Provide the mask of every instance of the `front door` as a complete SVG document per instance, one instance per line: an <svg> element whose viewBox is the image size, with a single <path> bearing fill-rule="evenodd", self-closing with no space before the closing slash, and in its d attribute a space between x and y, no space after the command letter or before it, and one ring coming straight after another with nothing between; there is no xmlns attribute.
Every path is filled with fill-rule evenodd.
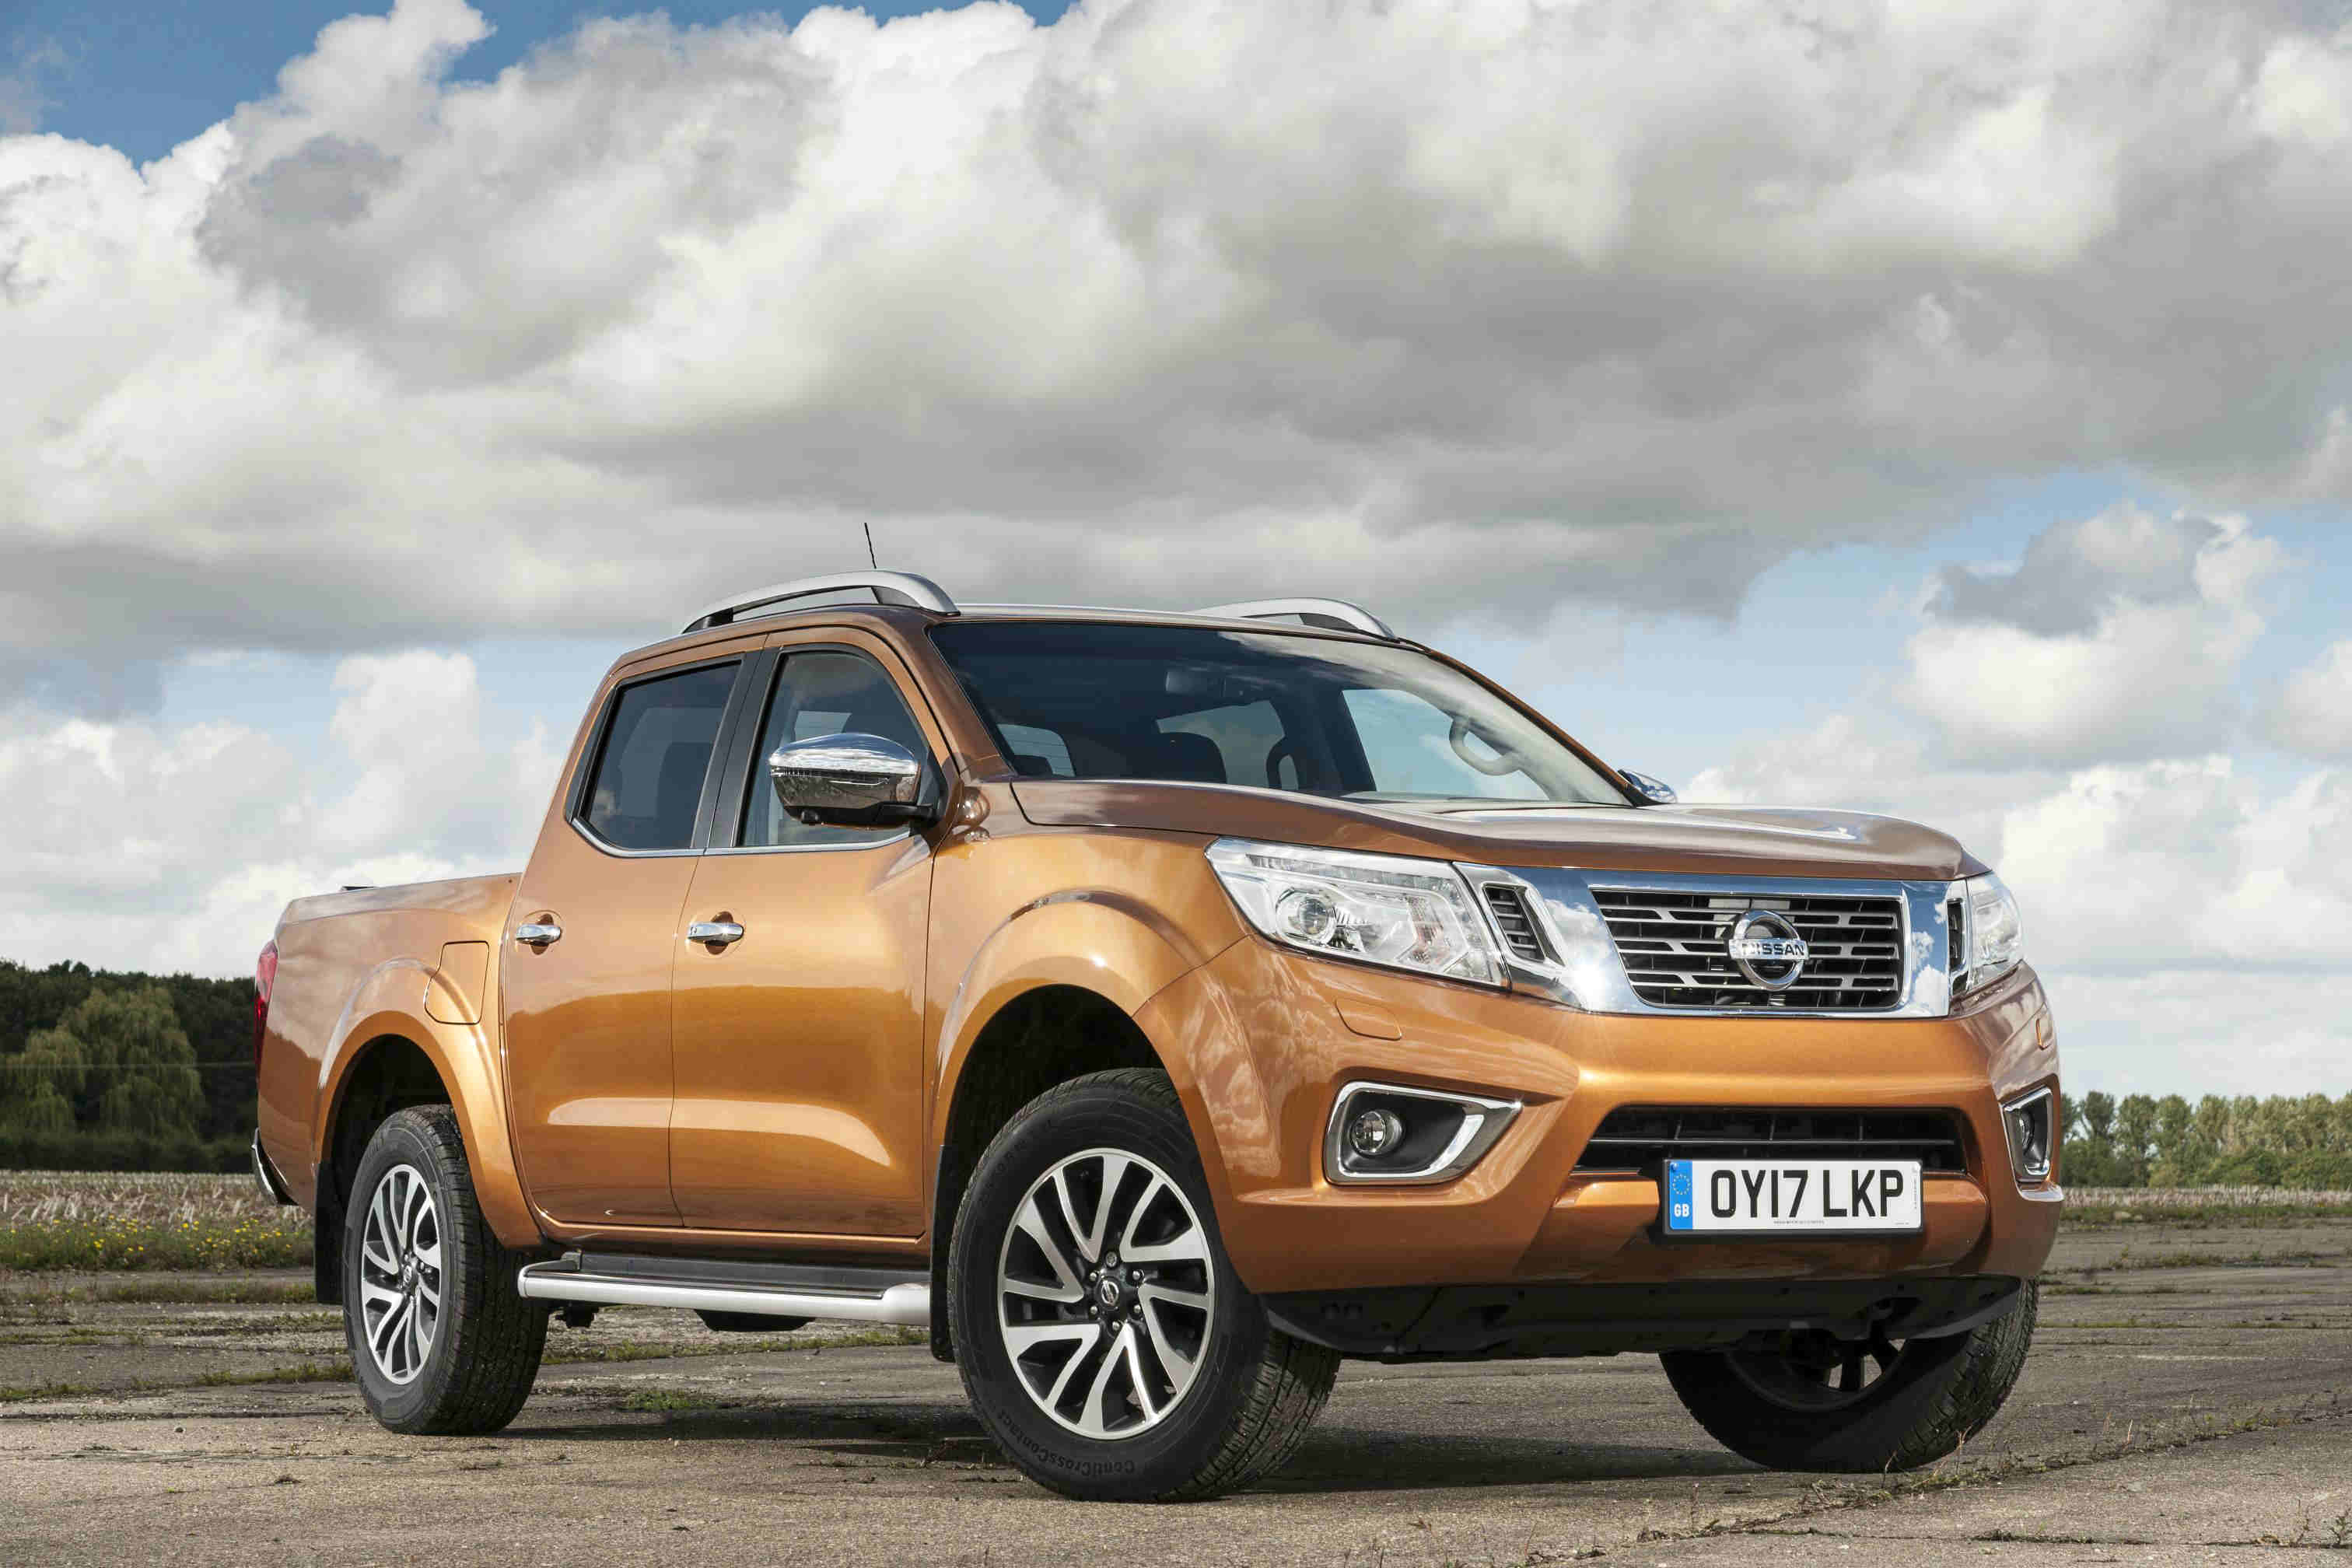
<svg viewBox="0 0 2352 1568"><path fill-rule="evenodd" d="M923 979L932 851L920 833L805 826L781 810L766 775L765 758L785 742L847 731L880 734L929 759L941 756L898 661L880 643L837 629L784 641L752 746L738 746L722 799L734 807L696 868L684 920L741 928L741 937L725 944L680 942L674 991L676 1088L670 1124L670 1184L687 1226L782 1233L912 1237L925 1229Z"/></svg>
<svg viewBox="0 0 2352 1568"><path fill-rule="evenodd" d="M532 1202L551 1218L569 1226L677 1226L680 1217L669 1192L667 1138L672 1084L670 994L682 909L694 875L714 750L742 659L733 657L623 680L608 693L593 733L541 835L509 914L501 988L511 1126L520 1173Z"/></svg>

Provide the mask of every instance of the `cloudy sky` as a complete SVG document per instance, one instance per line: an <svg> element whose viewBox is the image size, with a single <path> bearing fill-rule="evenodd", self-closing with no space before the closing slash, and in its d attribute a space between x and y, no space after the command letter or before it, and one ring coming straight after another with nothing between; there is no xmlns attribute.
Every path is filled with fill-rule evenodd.
<svg viewBox="0 0 2352 1568"><path fill-rule="evenodd" d="M174 1L17 0L0 31L0 957L242 973L287 897L320 888L515 866L595 674L729 587L862 563L861 521L885 556L966 596L1184 605L1276 590L1352 596L1515 685L1610 755L1706 799L1858 805L1949 826L2017 887L2083 1088L2343 1092L2352 977L2352 12L2332 3L1519 0L1137 0L746 14L405 0L373 15L280 0L242 8L233 35Z"/></svg>

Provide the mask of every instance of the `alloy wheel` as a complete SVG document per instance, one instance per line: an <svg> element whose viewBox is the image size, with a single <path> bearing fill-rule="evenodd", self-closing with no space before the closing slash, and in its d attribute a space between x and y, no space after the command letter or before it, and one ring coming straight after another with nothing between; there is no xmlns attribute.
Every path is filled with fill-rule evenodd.
<svg viewBox="0 0 2352 1568"><path fill-rule="evenodd" d="M362 1335L378 1373L394 1384L407 1384L419 1375L433 1347L440 1322L444 1283L441 1222L428 1179L415 1166L401 1163L387 1170L369 1199L362 1236L359 1274Z"/></svg>
<svg viewBox="0 0 2352 1568"><path fill-rule="evenodd" d="M1151 1161L1129 1152L1097 1147L1061 1160L1035 1182L1016 1210L1001 1246L997 1276L998 1324L1009 1359L1032 1401L1061 1426L1092 1439L1126 1440L1159 1426L1179 1406L1192 1385L1215 1325L1213 1266L1207 1230L1175 1179Z"/></svg>

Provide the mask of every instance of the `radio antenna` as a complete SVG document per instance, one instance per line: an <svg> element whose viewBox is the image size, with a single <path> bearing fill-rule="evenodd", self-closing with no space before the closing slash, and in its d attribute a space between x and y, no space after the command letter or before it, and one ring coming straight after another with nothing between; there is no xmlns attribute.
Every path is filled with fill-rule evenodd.
<svg viewBox="0 0 2352 1568"><path fill-rule="evenodd" d="M870 523L861 522L869 555L869 566L878 572L878 562L877 558L871 531Z"/></svg>

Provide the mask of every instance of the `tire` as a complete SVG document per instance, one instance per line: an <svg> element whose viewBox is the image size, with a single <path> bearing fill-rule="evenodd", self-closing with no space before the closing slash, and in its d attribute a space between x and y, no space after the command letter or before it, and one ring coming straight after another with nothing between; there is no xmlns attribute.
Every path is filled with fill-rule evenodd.
<svg viewBox="0 0 2352 1568"><path fill-rule="evenodd" d="M2006 1315L1962 1334L1894 1345L1881 1336L1861 1356L1819 1335L1785 1335L1775 1351L1673 1352L1661 1356L1668 1379L1689 1413L1725 1447L1759 1464L1780 1470L1861 1473L1911 1469L1943 1458L1985 1427L1999 1411L2021 1373L2038 1317L2038 1285L2025 1280L2017 1305ZM1848 1365L1877 1363L1879 1374L1852 1393L1832 1386Z"/></svg>
<svg viewBox="0 0 2352 1568"><path fill-rule="evenodd" d="M1339 1355L1280 1332L1237 1279L1222 1246L1204 1177L1173 1088L1162 1071L1122 1068L1076 1079L1041 1094L1010 1121L982 1156L954 1226L946 1288L959 1367L968 1395L992 1437L1033 1480L1065 1496L1089 1500L1189 1500L1249 1486L1289 1459L1329 1394ZM1133 1256L1108 1267L1122 1246Z"/></svg>
<svg viewBox="0 0 2352 1568"><path fill-rule="evenodd" d="M529 1257L501 1245L481 1217L456 1117L446 1104L401 1110L380 1125L370 1140L352 1184L342 1251L346 1331L355 1375L366 1407L385 1428L407 1434L467 1435L495 1432L511 1422L530 1394L547 1334L549 1308L519 1295L516 1274Z"/></svg>

